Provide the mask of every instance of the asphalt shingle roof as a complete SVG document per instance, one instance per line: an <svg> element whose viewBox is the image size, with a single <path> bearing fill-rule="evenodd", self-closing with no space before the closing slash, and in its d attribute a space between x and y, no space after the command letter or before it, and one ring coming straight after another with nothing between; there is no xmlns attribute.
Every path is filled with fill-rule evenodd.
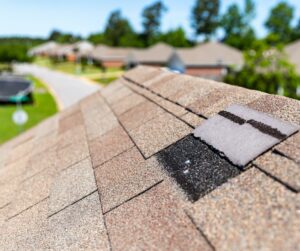
<svg viewBox="0 0 300 251"><path fill-rule="evenodd" d="M285 51L291 63L295 65L295 66L296 69L299 75L300 71L300 40L298 40L290 44L285 47Z"/></svg>
<svg viewBox="0 0 300 251"><path fill-rule="evenodd" d="M135 62L141 64L166 64L172 55L175 49L167 44L163 43L158 43L146 49L136 49L130 52L128 56L127 57L127 61Z"/></svg>
<svg viewBox="0 0 300 251"><path fill-rule="evenodd" d="M232 66L239 66L239 67L243 65L243 56L242 52L234 48L222 43L216 42L206 42L208 43L201 44L193 48L189 48L177 49L176 53L183 62L185 66L214 66L219 65Z"/></svg>
<svg viewBox="0 0 300 251"><path fill-rule="evenodd" d="M154 68L140 66L128 72L120 79L0 147L0 249L7 250L161 250L298 250L300 239L299 224L300 136L298 131L260 155L242 168L233 164L211 145L192 136L194 129L231 105L240 104L296 126L300 124L300 102L295 100L232 86L217 82L172 73Z"/></svg>

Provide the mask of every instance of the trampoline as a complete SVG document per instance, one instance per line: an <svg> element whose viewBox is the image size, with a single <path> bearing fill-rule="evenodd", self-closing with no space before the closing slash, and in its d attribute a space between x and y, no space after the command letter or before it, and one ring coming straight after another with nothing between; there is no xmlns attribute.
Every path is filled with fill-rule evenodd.
<svg viewBox="0 0 300 251"><path fill-rule="evenodd" d="M20 77L21 76L7 75L0 75L0 102L3 103L15 103L20 102L24 103L32 101L31 100L31 96L33 88L32 83L24 78Z"/></svg>

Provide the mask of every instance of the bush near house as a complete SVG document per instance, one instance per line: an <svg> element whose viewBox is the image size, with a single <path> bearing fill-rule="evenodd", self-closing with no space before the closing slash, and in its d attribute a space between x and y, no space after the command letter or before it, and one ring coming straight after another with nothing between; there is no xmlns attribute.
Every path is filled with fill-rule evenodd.
<svg viewBox="0 0 300 251"><path fill-rule="evenodd" d="M250 89L254 89L272 94L279 94L293 98L299 99L300 98L297 94L297 89L300 88L300 77L296 72L295 67L288 61L286 56L283 52L281 47L270 47L262 42L257 42L254 48L245 52L244 57L245 63L242 69L238 71L230 71L224 80L227 83L235 85L239 85Z"/></svg>

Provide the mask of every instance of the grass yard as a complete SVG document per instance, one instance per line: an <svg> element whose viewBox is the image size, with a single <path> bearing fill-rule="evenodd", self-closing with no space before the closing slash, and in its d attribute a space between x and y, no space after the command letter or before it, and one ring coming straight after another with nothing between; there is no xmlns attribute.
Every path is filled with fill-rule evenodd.
<svg viewBox="0 0 300 251"><path fill-rule="evenodd" d="M109 78L104 78L96 79L96 82L100 83L100 84L105 86L109 84L119 78L117 77L107 77Z"/></svg>
<svg viewBox="0 0 300 251"><path fill-rule="evenodd" d="M42 82L37 79L33 77L27 77L32 81L34 85L34 91L33 95L34 103L30 104L23 105L24 110L28 113L29 121L23 126L23 130L26 130L36 125L43 120L50 116L54 114L58 111L57 105L54 99L46 87ZM0 105L0 144L1 144L10 139L18 135L19 133L19 128L13 123L12 119L12 115L16 109L16 105Z"/></svg>
<svg viewBox="0 0 300 251"><path fill-rule="evenodd" d="M0 73L4 71L11 71L11 66L8 64L0 63Z"/></svg>
<svg viewBox="0 0 300 251"><path fill-rule="evenodd" d="M113 81L119 77L124 73L124 70L119 68L109 68L104 72L98 67L93 65L89 65L85 66L85 68L81 70L80 74L79 75L78 70L76 64L72 62L62 62L56 63L50 62L52 61L47 58L36 58L34 62L37 65L49 68L53 70L61 71L66 73L75 75L87 78L91 80L99 83L103 85L106 85Z"/></svg>
<svg viewBox="0 0 300 251"><path fill-rule="evenodd" d="M92 65L88 65L82 69L80 73L79 73L78 69L79 65L74 63L75 62L60 62L56 63L50 62L52 61L47 58L36 58L34 62L35 64L55 70L64 72L69 74L73 74L82 76L91 74L100 73L102 72L100 68Z"/></svg>

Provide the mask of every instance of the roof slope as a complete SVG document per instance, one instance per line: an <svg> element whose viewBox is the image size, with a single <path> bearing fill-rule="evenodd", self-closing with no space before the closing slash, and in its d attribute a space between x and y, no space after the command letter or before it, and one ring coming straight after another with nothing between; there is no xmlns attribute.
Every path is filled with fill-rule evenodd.
<svg viewBox="0 0 300 251"><path fill-rule="evenodd" d="M174 48L164 43L158 43L146 49L136 49L131 52L128 56L127 60L130 61L136 62L142 64L166 64L169 59L174 51Z"/></svg>
<svg viewBox="0 0 300 251"><path fill-rule="evenodd" d="M243 57L242 53L238 50L234 48L224 44L216 42L206 42L208 43L201 44L193 48L176 49L176 52L180 58L186 66L199 66L203 65L208 66L214 65L213 66L222 64L223 65L234 65L241 66L243 63Z"/></svg>
<svg viewBox="0 0 300 251"><path fill-rule="evenodd" d="M96 60L102 61L109 60L124 60L125 58L132 49L132 48L111 47L105 45L99 45L95 47L95 49L90 52L90 57L91 57Z"/></svg>
<svg viewBox="0 0 300 251"><path fill-rule="evenodd" d="M2 146L0 150L0 246L6 250L43 250L47 248L55 250L75 250L79 249L98 250L280 250L297 250L300 239L299 227L300 153L300 136L298 132L251 162L243 169L239 169L206 144L195 139L190 135L197 126L232 104L242 104L294 124L300 124L300 105L298 101L211 81L172 73L158 69L139 66L112 84ZM188 197L193 185L198 189L204 189L203 195ZM199 156L200 164L193 169L180 170L180 165L193 165ZM192 161L182 161L187 155ZM174 164L165 167L165 162Z"/></svg>
<svg viewBox="0 0 300 251"><path fill-rule="evenodd" d="M59 44L53 41L49 41L49 42L44 43L35 47L30 50L29 50L28 54L33 56L38 54L47 53L48 53L48 52L53 50L59 46Z"/></svg>
<svg viewBox="0 0 300 251"><path fill-rule="evenodd" d="M294 64L298 73L300 73L300 40L298 40L292 43L287 46L286 46L285 50L289 58L290 62Z"/></svg>

